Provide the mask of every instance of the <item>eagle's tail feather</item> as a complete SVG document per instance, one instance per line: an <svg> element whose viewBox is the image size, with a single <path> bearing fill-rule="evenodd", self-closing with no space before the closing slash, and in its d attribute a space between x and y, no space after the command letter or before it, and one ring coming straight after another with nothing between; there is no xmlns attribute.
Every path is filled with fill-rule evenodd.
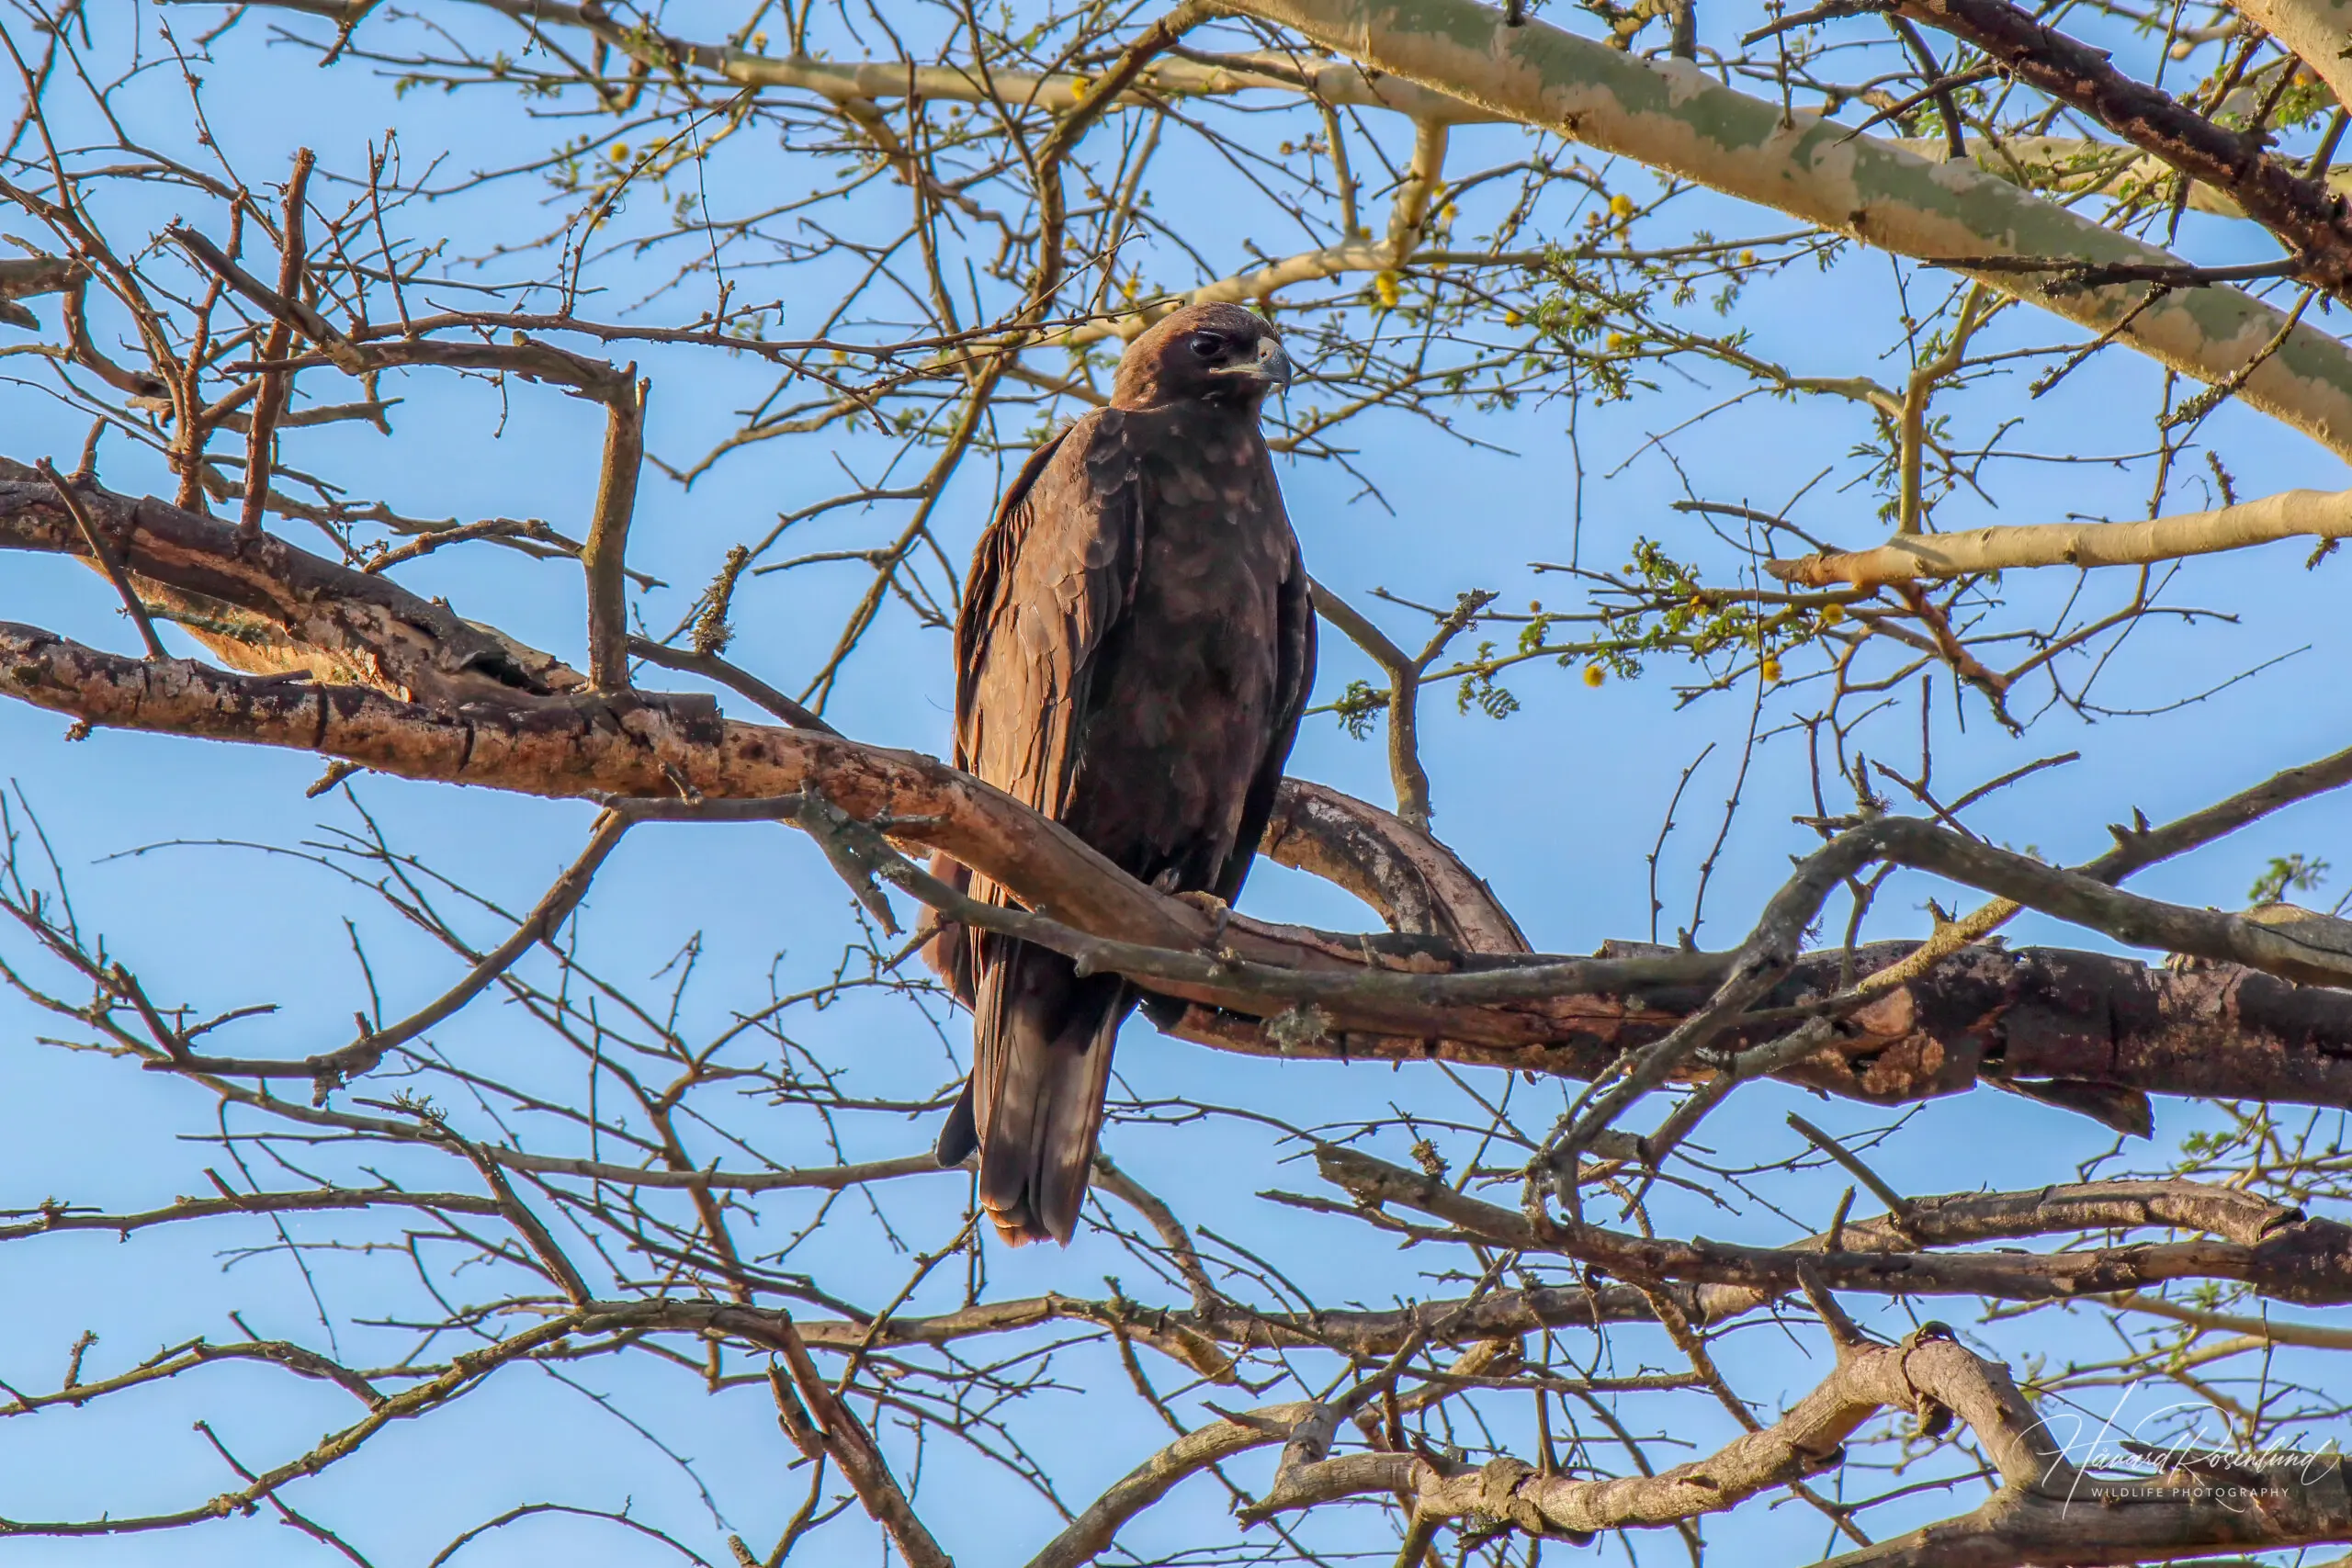
<svg viewBox="0 0 2352 1568"><path fill-rule="evenodd" d="M934 1145L934 1160L943 1168L953 1168L963 1165L977 1150L978 1144L974 1108L974 1086L968 1076L943 1126Z"/></svg>
<svg viewBox="0 0 2352 1568"><path fill-rule="evenodd" d="M1067 1245L1074 1232L1099 1138L1113 1043L1135 994L1117 976L1079 976L1069 958L1042 948L992 938L987 941L976 1001L973 1113L980 1158L979 1198L1001 1235L1013 1246L1050 1237Z"/></svg>

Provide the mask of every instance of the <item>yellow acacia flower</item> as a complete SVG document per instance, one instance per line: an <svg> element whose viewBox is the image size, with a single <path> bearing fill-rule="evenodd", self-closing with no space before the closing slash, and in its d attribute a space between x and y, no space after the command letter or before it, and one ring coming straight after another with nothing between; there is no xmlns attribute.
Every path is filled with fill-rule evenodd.
<svg viewBox="0 0 2352 1568"><path fill-rule="evenodd" d="M1630 197L1621 193L1611 197L1609 203L1609 212L1619 220L1628 220L1634 215L1635 205Z"/></svg>
<svg viewBox="0 0 2352 1568"><path fill-rule="evenodd" d="M1521 312L1515 310L1507 310L1503 316L1503 321L1506 326L1516 327L1522 324L1523 318Z"/></svg>
<svg viewBox="0 0 2352 1568"><path fill-rule="evenodd" d="M1761 660L1759 666L1759 671L1767 684L1777 683L1781 680L1781 666L1776 656L1768 655Z"/></svg>
<svg viewBox="0 0 2352 1568"><path fill-rule="evenodd" d="M1817 618L1820 625L1825 627L1835 626L1847 617L1844 608L1841 604L1833 603L1822 606L1818 613Z"/></svg>
<svg viewBox="0 0 2352 1568"><path fill-rule="evenodd" d="M1605 683L1606 674L1604 668L1599 663L1587 665L1583 674L1583 679L1588 687L1598 689Z"/></svg>
<svg viewBox="0 0 2352 1568"><path fill-rule="evenodd" d="M1385 271L1375 276L1374 282L1374 291L1382 305L1388 308L1394 308L1399 303L1399 291L1396 274Z"/></svg>

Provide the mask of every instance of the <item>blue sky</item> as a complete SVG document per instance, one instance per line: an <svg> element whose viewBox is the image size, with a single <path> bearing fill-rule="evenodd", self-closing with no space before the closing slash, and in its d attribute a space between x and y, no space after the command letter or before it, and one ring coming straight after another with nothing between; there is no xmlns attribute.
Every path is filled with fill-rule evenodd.
<svg viewBox="0 0 2352 1568"><path fill-rule="evenodd" d="M354 921L396 1016L445 987L458 970L365 893L309 861L227 845L291 846L356 820L339 799L303 800L316 758L107 732L68 745L57 716L0 705L0 768L50 835L82 917L157 995L211 1011L268 1000L281 1010L237 1028L239 1051L295 1055L341 1043L364 990L345 919ZM1956 717L1943 676L1932 715L1938 779L1962 787L2055 751L2084 754L1991 800L1971 818L1988 836L2066 862L2088 857L2135 807L2159 821L2343 744L2348 710L2338 560L2307 573L2290 543L2195 565L2176 599L2237 616L2234 625L2150 626L2108 700L2153 706L2292 654L2216 701L2092 726L2060 712L2012 739L1973 702ZM1541 665L1510 681L1525 707L1504 723L1459 714L1436 692L1423 717L1440 833L1489 879L1541 949L1571 952L1647 932L1645 859L1681 769L1712 741L1660 863L1668 926L1684 919L1749 720L1747 693L1677 708L1666 664L1598 690ZM460 1529L519 1501L618 1504L716 1553L711 1512L654 1440L691 1458L730 1527L771 1539L805 1484L756 1390L709 1399L673 1371L612 1360L578 1369L579 1382L643 1426L632 1431L581 1391L519 1371L288 1495L386 1562L422 1562ZM1359 602L1384 585L1438 601L1478 586L1566 600L1524 565L1564 556L1574 524L1564 407L1464 418L1498 451L1472 448L1401 416L1366 420L1355 439L1385 506L1336 469L1294 462L1282 478L1313 571ZM704 946L686 1015L703 1025L828 971L851 931L841 889L808 843L781 829L662 827L635 832L602 876L576 927L582 950L617 979L646 987L695 932ZM231 1322L323 1346L319 1307L290 1263L266 1224L47 1237L0 1247L0 1380L52 1389L78 1333L96 1330L89 1377ZM277 1462L356 1411L334 1388L232 1365L75 1410L0 1421L0 1517L68 1517L187 1506L234 1483L191 1422L201 1417L252 1467ZM40 1044L75 1031L0 997L0 1093L17 1112L0 1146L0 1209L59 1200L134 1211L197 1191L235 1155L280 1182L255 1145L230 1145L201 1094L120 1062ZM396 434L305 432L299 455L415 514L537 515L576 533L592 492L597 411L548 390L417 378L397 387ZM1686 493L1777 507L1870 432L1860 412L1826 400L1750 403L1645 448L1729 388L1669 380L1658 396L1582 414L1585 559L1616 561L1641 533L1702 553L1670 502ZM1243 1122L1114 1126L1105 1148L1136 1176L1335 1302L1426 1292L1418 1257L1250 1197L1265 1187L1313 1190L1313 1172ZM363 66L321 72L247 22L210 69L212 125L253 171L300 141L340 168L392 123L414 159L428 146L544 134L488 96L393 94ZM1460 1118L1472 1105L1439 1071L1250 1062L1164 1041L1138 1021L1122 1043L1123 1079L1140 1100L1184 1095L1316 1123L1407 1111ZM592 809L368 777L356 795L399 846L519 909L578 852ZM780 441L741 455L686 492L648 477L631 558L675 586L645 601L647 622L667 628L729 545L839 483L830 449ZM1923 1193L2063 1178L2106 1143L2097 1128L2021 1100L1984 1092L1924 1106L1872 1159L1898 1189ZM1740 312L1760 348L1811 374L1880 373L1894 271L1869 254L1751 288ZM1787 819L1808 807L1801 739L1784 735L1758 751L1709 893L1702 942L1730 944L1813 835ZM1075 1506L1167 1438L1107 1353L1071 1358L1033 1437ZM953 684L944 636L887 619L851 665L831 712L861 739L941 752ZM409 586L577 660L581 589L570 565L456 549L401 572ZM925 1455L924 1510L969 1568L1023 1561L1052 1528L1050 1512L960 1452ZM854 1003L795 1021L796 1036L877 1093L929 1093L953 1075L943 1038L904 1010ZM858 569L754 581L738 601L736 660L788 685L822 659ZM2135 884L2152 894L2232 908L2267 857L2297 851L2346 861L2346 807L2332 799L2301 807ZM2143 440L2156 372L2109 352L2030 410L2043 450L2128 452ZM7 1563L312 1562L323 1551L265 1517L155 1539L0 1544ZM1992 502L1955 501L1940 525L2139 513L2145 479L2105 466L2032 463L1996 470ZM668 456L698 451L765 378L754 366L654 353L650 446ZM136 645L97 581L64 562L0 557L0 613L123 651ZM357 1323L424 1304L382 1258L319 1253L311 1269L338 1343L353 1361L390 1359L407 1337ZM2208 427L2246 493L2344 485L2340 462L2240 410ZM1735 1165L1790 1153L1789 1108L1845 1132L1890 1118L1767 1085L1746 1093L1707 1129ZM485 1005L432 1036L444 1054L560 1088L568 1064L514 1009ZM1144 1296L1132 1259L1098 1236L1069 1248L989 1255L992 1293L1100 1293L1106 1272ZM458 1562L641 1562L652 1549L606 1526L551 1517L482 1541ZM1769 1407L1818 1376L1818 1340L1758 1323L1717 1349L1742 1392ZM905 1270L854 1198L797 1264L886 1300ZM0 419L9 457L73 456L85 422L31 389L23 361L0 366ZM1311 720L1291 771L1385 800L1382 750ZM1760 1500L1707 1529L1768 1561L1802 1561L1820 1545L1816 1520ZM966 1190L945 1176L898 1184L876 1201L918 1251L952 1235ZM1336 890L1262 866L1250 912L1352 928L1364 914ZM1913 935L1965 893L1915 876L1893 884L1871 932ZM1787 1237L1788 1219L1666 1201L1659 1223L1722 1236ZM1177 162L1155 191L1242 260L1197 164ZM1135 1536L1169 1551L1225 1506L1215 1483L1198 1480ZM999 479L971 463L941 512L951 549L969 547ZM1849 544L1872 536L1871 495L1810 495L1806 525ZM1712 1400L1668 1395L1649 1416L1703 1450L1729 1430ZM518 222L494 200L435 208L460 251ZM930 1123L865 1119L849 1158L902 1154L928 1144ZM1962 422L1984 431L2024 402L2021 374L1959 399ZM1775 1201L1819 1224L1843 1183L1815 1172L1774 1188ZM111 440L101 464L113 489L169 492L158 467ZM129 100L132 132L167 142L185 134L168 91ZM321 1151L447 1186L463 1183L428 1156ZM1766 233L1777 219L1699 201L1680 221ZM1674 1364L1654 1335L1613 1336L1613 1369ZM1917 754L1916 711L1867 743L1905 769ZM1518 139L1485 129L1460 137L1458 166L1500 160ZM848 515L808 528L807 549L864 539L876 522ZM1324 694L1370 669L1327 631ZM1993 330L2007 344L2060 338L2052 321L2013 314ZM812 1546L821 1562L873 1560L847 1524ZM2104 945L2032 917L2011 940ZM2233 237L2192 217L2186 242L2225 260ZM775 1147L807 1163L831 1156L797 1123ZM2159 1148L2197 1123L2194 1107L2163 1106ZM175 197L115 215L126 228L160 226ZM302 1239L361 1235L350 1222L303 1222ZM771 1226L811 1212L796 1199L761 1205ZM2073 590L2046 579L2014 584L2021 601ZM927 1285L915 1305L952 1299L961 1275ZM1245 1485L1271 1472L1265 1453L1231 1467Z"/></svg>

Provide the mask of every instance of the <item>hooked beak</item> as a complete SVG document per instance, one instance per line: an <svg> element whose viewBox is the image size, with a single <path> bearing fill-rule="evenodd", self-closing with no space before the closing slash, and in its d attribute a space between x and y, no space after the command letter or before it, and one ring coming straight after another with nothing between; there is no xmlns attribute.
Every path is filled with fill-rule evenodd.
<svg viewBox="0 0 2352 1568"><path fill-rule="evenodd" d="M1258 343L1255 358L1251 361L1216 367L1212 373L1247 377L1272 387L1288 388L1295 378L1294 365L1278 341L1266 337Z"/></svg>

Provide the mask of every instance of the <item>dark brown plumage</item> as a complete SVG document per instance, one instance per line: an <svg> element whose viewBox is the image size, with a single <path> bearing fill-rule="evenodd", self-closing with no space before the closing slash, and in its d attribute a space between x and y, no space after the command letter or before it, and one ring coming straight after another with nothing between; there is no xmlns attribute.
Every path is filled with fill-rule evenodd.
<svg viewBox="0 0 2352 1568"><path fill-rule="evenodd" d="M1258 421L1267 390L1289 380L1290 366L1271 326L1241 307L1215 303L1179 310L1132 342L1122 359L1110 406L1085 415L1030 457L977 549L957 632L956 763L1064 824L1129 873L1165 890L1237 897L1262 832L1313 678L1316 633L1307 581ZM979 1150L979 1197L1002 1236L1015 1244L1072 1235L1096 1147L1114 1039L1136 994L1117 976L1079 976L1066 957L999 936L949 930L932 946L933 962L974 1010L975 1072L939 1140L944 1165ZM994 883L972 877L974 896L1008 903Z"/></svg>

